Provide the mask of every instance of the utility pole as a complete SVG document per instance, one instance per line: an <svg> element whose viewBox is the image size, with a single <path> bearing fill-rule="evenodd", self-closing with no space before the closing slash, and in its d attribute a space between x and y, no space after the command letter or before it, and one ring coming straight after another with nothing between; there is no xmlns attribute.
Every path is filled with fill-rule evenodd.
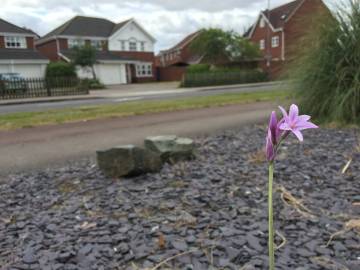
<svg viewBox="0 0 360 270"><path fill-rule="evenodd" d="M266 58L266 63L267 67L270 67L271 65L271 57L272 59L271 50L271 43L270 26L270 21L271 23L270 16L271 16L270 11L270 0L268 0L267 15L268 22L267 29L267 38L266 43L265 45L267 49Z"/></svg>

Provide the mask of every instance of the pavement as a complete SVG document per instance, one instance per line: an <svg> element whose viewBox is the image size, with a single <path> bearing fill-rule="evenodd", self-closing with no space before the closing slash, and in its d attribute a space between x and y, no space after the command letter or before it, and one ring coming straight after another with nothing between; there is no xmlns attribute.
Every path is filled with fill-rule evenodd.
<svg viewBox="0 0 360 270"><path fill-rule="evenodd" d="M138 100L157 100L172 99L213 95L227 93L235 93L252 91L268 91L282 89L286 87L286 83L282 82L273 82L249 84L209 87L189 88L178 88L178 83L171 82L169 83L158 83L134 84L115 86L110 87L104 90L91 91L90 95L82 96L60 97L28 99L6 100L0 101L0 114L6 114L20 112L32 112L64 108L85 106L111 104L115 104Z"/></svg>
<svg viewBox="0 0 360 270"><path fill-rule="evenodd" d="M235 105L222 107L160 113L109 119L102 119L85 122L40 127L0 132L0 174L4 175L15 172L24 172L28 170L60 166L82 158L94 158L96 150L105 149L116 145L133 143L134 144L141 144L144 138L148 136L163 134L173 134L191 137L210 133L229 128L239 127L251 123L265 122L274 104L267 102L257 102L259 103Z"/></svg>

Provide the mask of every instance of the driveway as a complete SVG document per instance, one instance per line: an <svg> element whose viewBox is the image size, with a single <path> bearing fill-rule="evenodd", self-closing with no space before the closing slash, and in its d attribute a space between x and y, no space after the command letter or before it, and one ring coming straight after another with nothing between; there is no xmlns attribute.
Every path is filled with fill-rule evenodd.
<svg viewBox="0 0 360 270"><path fill-rule="evenodd" d="M12 172L23 172L27 170L62 165L76 159L87 157L95 157L95 150L104 149L121 144L141 144L144 138L151 135L168 134L191 136L210 133L229 128L236 127L250 123L264 122L274 105L270 103L260 103L236 105L221 107L152 114L111 119L104 119L78 123L74 123L52 126L47 126L4 132L0 132L0 170L3 175Z"/></svg>

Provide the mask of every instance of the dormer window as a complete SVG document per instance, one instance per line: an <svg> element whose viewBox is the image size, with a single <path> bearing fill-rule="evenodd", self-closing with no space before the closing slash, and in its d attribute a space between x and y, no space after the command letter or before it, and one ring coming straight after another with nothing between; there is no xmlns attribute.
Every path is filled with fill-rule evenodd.
<svg viewBox="0 0 360 270"><path fill-rule="evenodd" d="M27 48L26 39L25 37L13 36L5 36L5 47L8 48L25 49Z"/></svg>
<svg viewBox="0 0 360 270"><path fill-rule="evenodd" d="M141 51L145 51L145 42L141 42Z"/></svg>
<svg viewBox="0 0 360 270"><path fill-rule="evenodd" d="M262 17L261 16L260 23L260 27L263 28L265 27L265 19Z"/></svg>
<svg viewBox="0 0 360 270"><path fill-rule="evenodd" d="M281 17L282 20L285 20L287 16L286 14L283 14Z"/></svg>
<svg viewBox="0 0 360 270"><path fill-rule="evenodd" d="M137 51L137 43L136 39L132 38L129 40L129 51Z"/></svg>
<svg viewBox="0 0 360 270"><path fill-rule="evenodd" d="M125 41L121 41L121 49L122 51L126 51L126 45Z"/></svg>

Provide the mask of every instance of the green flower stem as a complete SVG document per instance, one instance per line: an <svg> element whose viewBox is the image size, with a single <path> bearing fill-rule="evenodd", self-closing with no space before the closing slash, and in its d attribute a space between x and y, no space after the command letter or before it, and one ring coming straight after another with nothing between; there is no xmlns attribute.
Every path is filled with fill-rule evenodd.
<svg viewBox="0 0 360 270"><path fill-rule="evenodd" d="M274 164L272 161L269 165L269 169L268 198L268 228L269 232L268 236L269 236L268 240L269 260L269 270L274 270L275 268L274 244L274 236L273 215L273 182Z"/></svg>

